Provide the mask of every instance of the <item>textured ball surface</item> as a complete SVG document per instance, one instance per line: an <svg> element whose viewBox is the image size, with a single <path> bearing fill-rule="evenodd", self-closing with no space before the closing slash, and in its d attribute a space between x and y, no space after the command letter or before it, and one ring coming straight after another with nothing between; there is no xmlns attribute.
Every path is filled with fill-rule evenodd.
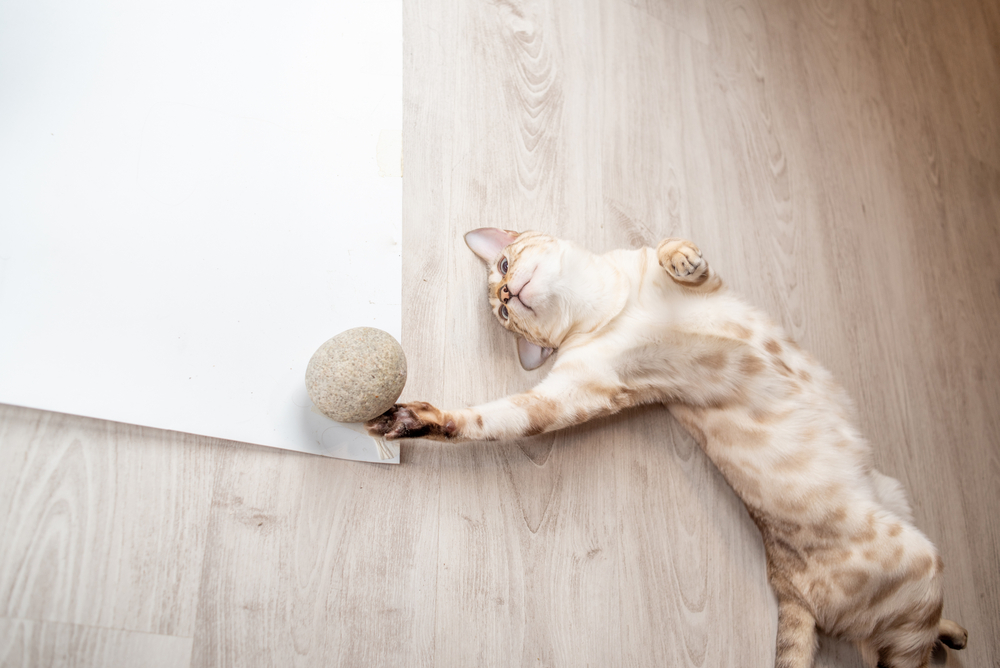
<svg viewBox="0 0 1000 668"><path fill-rule="evenodd" d="M381 330L368 327L349 329L328 340L314 353L307 366L305 380L308 394L318 409L332 419L342 422L363 422L379 416L391 407L401 394L406 381L406 359L401 346L392 336Z"/></svg>

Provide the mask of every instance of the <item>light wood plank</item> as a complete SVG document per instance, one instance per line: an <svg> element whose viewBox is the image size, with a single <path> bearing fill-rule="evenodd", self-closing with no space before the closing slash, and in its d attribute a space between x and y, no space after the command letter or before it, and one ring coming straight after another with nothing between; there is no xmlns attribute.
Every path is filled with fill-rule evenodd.
<svg viewBox="0 0 1000 668"><path fill-rule="evenodd" d="M709 40L707 21L707 7L708 3L704 0L625 0L630 4L643 12L650 17L690 36L704 43Z"/></svg>
<svg viewBox="0 0 1000 668"><path fill-rule="evenodd" d="M448 122L462 131L451 136L452 165L460 165L446 176L450 195L440 217L447 221L440 234L447 249L447 281L441 284L435 320L444 327L428 337L428 321L406 319L416 333L409 345L442 341L443 360L432 370L438 381L425 398L447 406L480 402L534 385L542 374L525 372L517 365L513 341L502 332L483 306L483 264L463 245L462 233L485 225L570 231L577 223L601 216L599 138L591 129L600 116L598 85L590 76L600 59L600 43L588 38L597 31L599 17L593 6L571 7L549 3L498 6L466 4L449 16L445 29L461 36L461 54L454 69L456 102ZM620 655L618 598L615 585L614 470L608 465L610 453L594 435L560 434L517 442L440 449L431 444L414 444L411 450L441 451L436 642L435 652L438 665L572 665L585 656L596 665L614 665ZM484 103L467 105L470 95ZM473 371L467 362L474 359L479 370Z"/></svg>
<svg viewBox="0 0 1000 668"><path fill-rule="evenodd" d="M211 491L216 441L182 434L0 405L0 455L5 463L0 472L0 532L4 543L0 556L0 612L5 616L191 637L193 631Z"/></svg>
<svg viewBox="0 0 1000 668"><path fill-rule="evenodd" d="M622 665L765 665L773 652L773 604L766 582L762 543L740 502L691 438L660 408L650 408L615 422L613 464L617 472L616 491L620 545L619 590L623 630ZM638 12L618 11L605 15L602 34L605 52L602 184L605 213L604 231L587 230L589 245L600 248L651 246L670 235L694 238L706 248L718 248L721 233L704 120L718 120L710 105L698 107L696 68L707 53L703 44ZM716 549L716 543L746 546L738 551ZM716 642L721 628L726 630L728 642Z"/></svg>
<svg viewBox="0 0 1000 668"><path fill-rule="evenodd" d="M0 666L10 668L186 668L190 662L192 639L59 623L12 619L0 617Z"/></svg>
<svg viewBox="0 0 1000 668"><path fill-rule="evenodd" d="M282 666L293 659L300 666L425 665L431 662L433 643L434 563L435 524L436 472L413 462L405 467L375 465L295 454L253 446L232 446L220 452L192 658L193 666Z"/></svg>

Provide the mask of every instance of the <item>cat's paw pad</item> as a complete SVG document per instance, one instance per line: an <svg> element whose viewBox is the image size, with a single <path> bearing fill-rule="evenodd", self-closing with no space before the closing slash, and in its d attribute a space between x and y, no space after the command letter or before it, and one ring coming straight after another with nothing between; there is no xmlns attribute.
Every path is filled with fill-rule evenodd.
<svg viewBox="0 0 1000 668"><path fill-rule="evenodd" d="M432 438L443 440L453 437L455 430L455 422L447 419L441 411L426 402L413 402L405 404L396 404L383 414L366 423L366 429L371 436L394 440L402 438Z"/></svg>
<svg viewBox="0 0 1000 668"><path fill-rule="evenodd" d="M701 284L707 277L708 264L703 258L701 252L693 242L681 239L672 238L662 241L657 249L658 263L676 281L689 284Z"/></svg>

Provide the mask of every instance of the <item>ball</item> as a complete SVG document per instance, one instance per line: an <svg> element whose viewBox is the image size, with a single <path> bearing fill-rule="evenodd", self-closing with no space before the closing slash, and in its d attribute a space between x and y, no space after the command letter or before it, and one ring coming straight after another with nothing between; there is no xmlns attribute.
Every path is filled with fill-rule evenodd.
<svg viewBox="0 0 1000 668"><path fill-rule="evenodd" d="M345 331L322 344L309 361L305 376L306 388L311 400L322 413L339 422L365 422L382 414L394 404L402 392L407 376L406 359L401 346L390 334L376 328L360 327Z"/></svg>

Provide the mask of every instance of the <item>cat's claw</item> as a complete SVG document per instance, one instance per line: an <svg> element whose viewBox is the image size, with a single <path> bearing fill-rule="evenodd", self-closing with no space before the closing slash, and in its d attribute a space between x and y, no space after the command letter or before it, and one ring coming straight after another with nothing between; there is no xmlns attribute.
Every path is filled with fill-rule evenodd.
<svg viewBox="0 0 1000 668"><path fill-rule="evenodd" d="M677 282L696 285L704 282L708 275L708 264L703 258L702 253L694 243L682 239L670 238L661 242L656 250L660 266Z"/></svg>
<svg viewBox="0 0 1000 668"><path fill-rule="evenodd" d="M426 402L413 402L405 404L396 404L383 414L366 423L366 429L371 436L392 440L403 438L433 438L439 440L446 440L454 436L456 429L454 421L446 419L441 411Z"/></svg>

